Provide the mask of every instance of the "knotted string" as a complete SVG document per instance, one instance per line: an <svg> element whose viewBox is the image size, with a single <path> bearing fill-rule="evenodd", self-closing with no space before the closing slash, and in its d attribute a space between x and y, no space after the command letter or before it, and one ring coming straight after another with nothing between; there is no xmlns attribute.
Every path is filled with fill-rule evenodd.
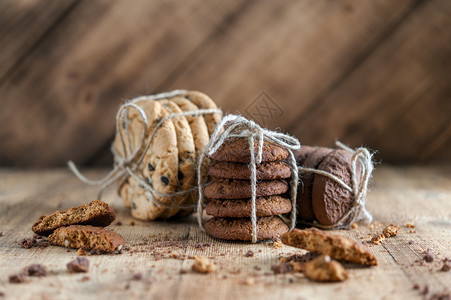
<svg viewBox="0 0 451 300"><path fill-rule="evenodd" d="M369 181L370 181L374 167L372 161L372 155L366 148L361 147L354 150L346 146L340 142L336 140L336 146L341 149L349 152L352 154L351 165L351 180L352 186L347 185L343 180L332 174L318 169L308 168L298 166L299 172L310 172L330 178L339 184L353 195L354 199L352 206L336 223L329 225L322 225L315 221L313 223L302 221L300 222L306 225L311 225L323 229L333 229L344 228L357 221L372 222L372 216L365 207ZM361 167L361 179L358 183L357 163L360 163Z"/></svg>
<svg viewBox="0 0 451 300"><path fill-rule="evenodd" d="M232 138L245 138L249 141L250 161L250 173L251 191L252 195L251 202L252 243L255 243L258 238L258 231L256 211L256 192L257 188L256 169L257 165L262 162L263 145L265 141L278 145L286 149L289 153L289 160L288 160L292 175L291 186L291 193L292 209L290 217L291 224L290 229L294 229L296 222L296 198L298 178L298 172L295 157L292 151L300 149L300 142L295 138L286 134L276 132L263 128L254 122L238 115L226 115L220 122L215 129L209 141L201 153L197 164L198 182L198 188L199 197L197 205L197 218L200 228L204 230L203 223L204 197L202 185L202 163L206 155L210 156L217 151L224 142ZM256 153L254 153L254 142L257 138L258 144Z"/></svg>
<svg viewBox="0 0 451 300"><path fill-rule="evenodd" d="M198 188L197 186L182 191L169 194L162 193L155 190L136 172L153 140L154 137L160 126L166 121L170 119L182 116L191 116L195 117L206 114L213 114L217 113L222 115L221 109L200 109L193 111L187 111L179 113L172 113L161 119L155 126L150 135L147 129L149 124L146 114L143 108L135 103L145 101L155 101L161 99L171 98L180 95L186 94L187 90L176 90L168 92L146 96L142 96L135 98L121 106L116 115L116 135L119 136L119 140L123 151L124 157L112 148L113 153L118 160L115 163L113 168L106 176L99 180L91 180L85 177L78 169L73 161L68 161L68 166L77 178L86 184L99 186L98 199L100 199L104 190L118 179L125 180L130 176L139 182L140 186L146 190L147 197L159 206L167 207L171 207L156 198L155 195L160 197L171 198L178 195L183 195L192 192ZM128 111L131 107L136 110L143 123L143 126L137 147L126 157L126 138L131 143L127 125L129 121L128 116ZM192 208L196 206L195 204L189 205L179 205L176 207L183 208ZM140 151L144 144L145 146L142 152Z"/></svg>

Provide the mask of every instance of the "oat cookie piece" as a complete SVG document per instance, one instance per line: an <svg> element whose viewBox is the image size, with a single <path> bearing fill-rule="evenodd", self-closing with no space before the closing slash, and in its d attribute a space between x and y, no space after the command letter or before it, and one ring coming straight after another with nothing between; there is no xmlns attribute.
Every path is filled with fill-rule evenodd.
<svg viewBox="0 0 451 300"><path fill-rule="evenodd" d="M53 245L61 246L69 248L84 248L88 250L95 249L104 252L110 253L121 250L125 243L123 237L116 233L105 228L95 227L88 225L73 225L66 227L61 227L55 230L49 237L49 242Z"/></svg>
<svg viewBox="0 0 451 300"><path fill-rule="evenodd" d="M360 243L340 235L337 235L314 228L304 229L305 230L293 229L292 231L282 235L282 242L290 246L296 247L321 254L327 255L336 260L371 266L377 265L377 260L367 247Z"/></svg>
<svg viewBox="0 0 451 300"><path fill-rule="evenodd" d="M219 161L233 162L244 163L249 163L250 159L249 143L247 139L243 138L233 138L226 141L221 145L217 151L210 156L210 158ZM263 144L262 158L262 162L266 162L282 160L286 159L288 156L288 151L278 146L265 141ZM258 145L258 141L254 141L254 153L257 153Z"/></svg>
<svg viewBox="0 0 451 300"><path fill-rule="evenodd" d="M304 268L304 273L306 276L308 278L315 281L326 282L331 282L344 281L349 277L347 272L343 266L338 262L325 255L323 255L316 258L310 262L305 263Z"/></svg>
<svg viewBox="0 0 451 300"><path fill-rule="evenodd" d="M332 225L339 221L351 208L354 201L354 197L351 192L341 186L340 184L329 178L321 175L315 175L312 190L312 203L314 215L319 222L324 225ZM347 151L339 149L331 152L325 157L318 167L318 169L334 175L341 179L348 185L352 187L351 170L351 164L352 154ZM361 166L359 162L357 165L357 182L360 182L361 170Z"/></svg>
<svg viewBox="0 0 451 300"><path fill-rule="evenodd" d="M300 182L298 186L297 201L298 215L301 219L306 221L311 222L315 219L312 203L312 190L313 182L315 174L307 171L303 173L302 169L299 173L302 184ZM315 150L307 157L302 166L302 167L309 168L317 169L322 160L333 150L325 147L320 147Z"/></svg>
<svg viewBox="0 0 451 300"><path fill-rule="evenodd" d="M206 214L218 217L232 217L239 218L251 216L251 199L234 199L230 200L220 199L207 199ZM289 213L292 208L291 202L289 199L276 195L277 196L260 197L256 198L256 213L257 217L270 216L281 214Z"/></svg>
<svg viewBox="0 0 451 300"><path fill-rule="evenodd" d="M112 223L115 219L115 212L104 202L99 200L95 200L87 204L85 204L78 207L72 207L64 211L57 211L48 216L44 215L40 217L36 223L32 227L33 232L39 235L46 236L50 235L54 230L60 227L79 224L80 225L89 225L105 227Z"/></svg>
<svg viewBox="0 0 451 300"><path fill-rule="evenodd" d="M192 267L192 270L197 272L200 273L211 273L216 271L216 265L207 258L203 256L195 256L195 261Z"/></svg>
<svg viewBox="0 0 451 300"><path fill-rule="evenodd" d="M214 217L205 223L204 226L206 232L214 237L227 240L233 240L252 241L252 224L250 218L222 218ZM257 224L258 228L257 232L258 240L266 240L275 238L289 230L288 226L277 216L270 217L263 217L258 219Z"/></svg>
<svg viewBox="0 0 451 300"><path fill-rule="evenodd" d="M241 163L232 163L228 162L212 161L209 166L208 173L211 176L219 178L236 179L249 180L251 173L249 164ZM257 180L264 180L283 179L291 177L291 170L288 164L282 161L277 161L275 162L270 162L258 164L256 167L257 172L256 176Z"/></svg>
<svg viewBox="0 0 451 300"><path fill-rule="evenodd" d="M238 199L251 198L252 194L250 181L242 180L219 179L205 187L204 191L205 197L209 198L222 199ZM261 181L257 182L256 187L256 196L258 197L276 195L282 194L287 192L289 187L287 182L283 180L272 180L268 181Z"/></svg>

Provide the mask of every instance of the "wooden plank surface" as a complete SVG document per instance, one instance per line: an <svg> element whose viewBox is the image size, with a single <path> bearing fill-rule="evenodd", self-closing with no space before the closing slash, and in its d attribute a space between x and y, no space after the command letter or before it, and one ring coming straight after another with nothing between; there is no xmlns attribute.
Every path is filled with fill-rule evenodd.
<svg viewBox="0 0 451 300"><path fill-rule="evenodd" d="M160 92L175 88L197 89L206 92L227 112L239 112L270 128L280 128L299 138L303 144L331 145L337 137L352 146L366 145L379 151L377 155L386 162L401 163L451 161L450 90L449 75L451 68L450 0L357 1L349 0L255 1L251 0L215 1L153 1L135 0L132 5L123 1L64 1L8 0L0 3L0 96L2 107L0 111L0 165L31 166L61 166L69 159L82 163L110 163L109 146L114 134L114 116L119 104L138 95ZM267 106L259 97L264 92L273 102ZM268 110L271 106L277 110L271 115Z"/></svg>
<svg viewBox="0 0 451 300"><path fill-rule="evenodd" d="M451 255L451 166L397 168L385 166L376 170L368 201L368 207L375 217L374 228L362 225L352 231L336 231L357 240L367 239L385 224L394 223L401 226L399 236L387 239L382 245L373 245L369 248L378 258L379 266L372 268L358 268L350 266L350 279L344 283L323 284L311 282L299 274L274 275L270 270L271 265L278 264L278 256L305 252L287 246L276 248L269 244L261 243L255 245L243 243L219 241L211 238L199 230L194 218L173 221L145 222L135 221L135 225L131 226L129 212L123 208L121 201L111 188L103 198L115 208L122 227L114 224L109 227L123 235L132 251L117 255L87 256L91 264L87 282L81 279L87 274L67 274L65 264L77 256L75 251L59 247L23 249L16 244L19 239L32 236L30 227L41 214L91 201L96 193L96 189L82 184L66 170L24 171L0 169L0 230L4 235L0 240L0 292L5 293L5 299L57 298L66 299L123 299L134 298L174 299L311 299L424 299L419 290L412 289L414 284L419 284L422 289L427 284L430 291L425 298L444 290L451 280L451 272L439 272L440 260ZM17 272L31 263L42 263L53 273L45 278L33 278L26 284L8 284L8 275ZM167 258L173 254L184 256L202 255L213 258L219 269L215 274L204 275L191 272L192 259ZM421 265L417 260L421 260L425 249L429 249L439 256L433 263ZM131 279L135 273L142 273L144 279L136 282ZM92 171L87 174L94 177L101 176L105 171ZM415 224L414 233L404 226L408 222ZM244 283L248 277L254 278L255 284L250 286ZM244 257L248 249L255 252L255 257ZM156 261L154 254L161 254L165 257Z"/></svg>

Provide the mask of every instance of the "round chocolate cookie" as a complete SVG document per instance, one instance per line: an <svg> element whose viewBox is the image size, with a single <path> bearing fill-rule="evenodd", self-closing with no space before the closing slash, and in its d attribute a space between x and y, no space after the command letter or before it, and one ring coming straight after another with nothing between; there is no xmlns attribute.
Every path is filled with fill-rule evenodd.
<svg viewBox="0 0 451 300"><path fill-rule="evenodd" d="M314 220L314 216L312 204L312 187L315 174L311 172L305 171L304 173L301 169L300 174L301 180L303 184L298 186L297 201L297 208L298 216L303 220L310 222ZM317 169L319 165L322 161L333 149L323 147L319 147L311 153L309 155L302 165L302 167Z"/></svg>
<svg viewBox="0 0 451 300"><path fill-rule="evenodd" d="M250 180L251 173L249 164L239 163L222 162L218 161L212 161L209 167L208 172L209 175L215 177L220 178L237 179ZM257 180L268 180L288 178L291 176L291 171L289 165L282 161L278 161L276 162L271 162L259 164L256 167L257 172L256 176Z"/></svg>
<svg viewBox="0 0 451 300"><path fill-rule="evenodd" d="M219 161L250 163L250 158L249 143L246 138L234 138L224 142L215 153L214 152L209 158ZM288 151L278 146L272 144L265 141L263 145L262 158L262 162L267 162L272 161L283 160L288 157ZM258 145L258 141L254 141L254 153L257 154Z"/></svg>
<svg viewBox="0 0 451 300"><path fill-rule="evenodd" d="M250 181L240 180L220 179L216 181L205 187L204 191L205 197L209 198L222 199L236 199L251 198L252 194ZM263 181L257 182L256 193L256 197L276 195L282 194L287 192L289 187L287 182L283 180L273 180L269 181Z"/></svg>
<svg viewBox="0 0 451 300"><path fill-rule="evenodd" d="M227 240L233 240L252 241L252 224L250 218L220 218L214 217L205 223L204 227L207 233L214 237ZM278 237L280 235L288 232L289 228L278 216L274 216L272 217L263 217L258 219L257 223L258 227L257 236L258 240L265 240Z"/></svg>
<svg viewBox="0 0 451 300"><path fill-rule="evenodd" d="M227 200L223 199L207 199L206 214L218 217L231 217L236 218L251 217L251 199L231 199ZM281 214L289 213L292 208L291 202L289 199L278 196L271 196L267 197L262 197L256 198L256 213L257 217L271 216Z"/></svg>
<svg viewBox="0 0 451 300"><path fill-rule="evenodd" d="M331 225L336 223L351 208L354 201L354 197L351 192L341 186L340 184L329 178L321 175L315 175L312 191L312 202L314 214L317 220L324 225ZM351 169L351 163L352 155L350 152L343 150L335 150L325 157L317 169L319 169L334 175L341 179L352 188ZM360 182L361 172L361 168L360 164L357 164L357 181Z"/></svg>
<svg viewBox="0 0 451 300"><path fill-rule="evenodd" d="M293 151L293 153L295 157L297 165L302 165L305 161L309 155L317 149L317 147L313 146L300 146L302 147L298 150Z"/></svg>

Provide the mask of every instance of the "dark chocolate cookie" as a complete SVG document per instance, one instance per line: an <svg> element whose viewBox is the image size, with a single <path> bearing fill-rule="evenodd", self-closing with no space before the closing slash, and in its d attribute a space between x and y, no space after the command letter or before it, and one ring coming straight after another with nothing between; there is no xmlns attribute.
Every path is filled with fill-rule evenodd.
<svg viewBox="0 0 451 300"><path fill-rule="evenodd" d="M238 179L249 180L251 171L250 170L250 165L242 163L232 163L228 162L212 161L209 167L208 171L208 175L219 178ZM258 180L267 180L288 178L291 176L291 172L290 168L287 163L280 161L275 162L270 162L259 164L256 167Z"/></svg>
<svg viewBox="0 0 451 300"><path fill-rule="evenodd" d="M314 216L312 204L312 187L315 174L311 172L306 171L306 172L301 171L299 172L302 183L298 185L297 202L297 210L299 218L306 221L310 222L314 220ZM333 149L321 147L315 150L311 153L309 155L302 165L303 167L316 169L322 161Z"/></svg>
<svg viewBox="0 0 451 300"><path fill-rule="evenodd" d="M206 232L214 237L227 240L233 240L252 241L252 224L250 218L220 218L214 217L205 223L204 226ZM258 228L257 234L258 240L265 240L278 237L280 235L288 232L289 228L278 216L274 216L272 217L265 217L259 218L257 222Z"/></svg>
<svg viewBox="0 0 451 300"><path fill-rule="evenodd" d="M251 217L251 199L233 199L229 200L221 199L208 199L208 203L206 207L206 214L218 217L232 217L234 218ZM257 217L271 216L281 214L289 213L292 208L291 202L289 199L278 196L271 196L267 197L262 197L256 198L256 213Z"/></svg>
<svg viewBox="0 0 451 300"><path fill-rule="evenodd" d="M60 227L72 225L88 225L105 227L112 223L115 219L115 212L104 202L99 200L95 200L87 204L85 204L78 207L72 207L64 211L57 211L48 216L42 215L32 227L32 229L36 234L46 236L50 235L54 230Z"/></svg>
<svg viewBox="0 0 451 300"><path fill-rule="evenodd" d="M225 199L238 199L251 198L252 194L250 181L242 180L218 179L218 180L205 187L204 193L206 198ZM285 193L288 191L288 183L283 180L272 180L270 181L261 181L257 182L256 195L257 197L266 196L277 195Z"/></svg>
<svg viewBox="0 0 451 300"><path fill-rule="evenodd" d="M244 138L233 138L223 143L216 152L212 154L209 158L219 161L249 163L250 159L250 155L249 146L248 140ZM280 147L264 141L263 147L262 156L262 162L267 162L272 161L283 160L288 157L288 151ZM254 143L254 153L257 153L258 146L258 142L256 140Z"/></svg>
<svg viewBox="0 0 451 300"><path fill-rule="evenodd" d="M330 225L336 223L351 208L354 201L354 197L351 192L341 186L340 184L329 178L321 175L315 175L312 191L312 202L314 214L317 220L324 225ZM325 157L317 169L319 169L334 175L341 179L352 188L351 169L351 163L352 155L350 152L343 150L335 150ZM360 182L361 172L361 167L359 163L357 165L357 181Z"/></svg>
<svg viewBox="0 0 451 300"><path fill-rule="evenodd" d="M293 153L295 157L297 165L302 165L310 154L318 148L314 146L300 146L302 147L298 150L293 151Z"/></svg>

